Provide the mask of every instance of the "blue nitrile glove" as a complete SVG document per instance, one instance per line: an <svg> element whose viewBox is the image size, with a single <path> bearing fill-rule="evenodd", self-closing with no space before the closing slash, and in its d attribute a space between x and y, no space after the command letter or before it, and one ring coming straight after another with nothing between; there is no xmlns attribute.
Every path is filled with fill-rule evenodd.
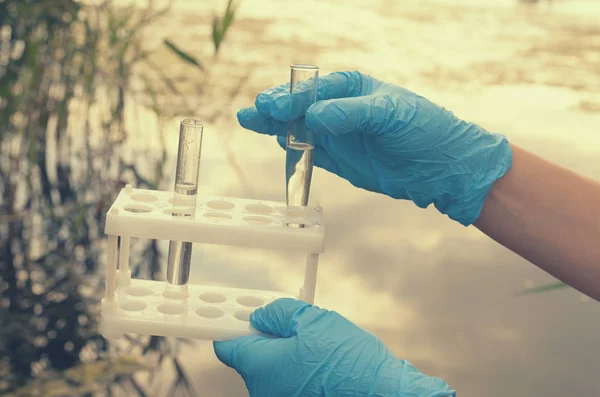
<svg viewBox="0 0 600 397"><path fill-rule="evenodd" d="M252 313L249 320L254 327L269 336L249 336L223 342L215 342L214 347L218 358L225 364L233 368L243 377L251 397L284 397L297 396L310 397L325 396L330 397L349 396L396 397L436 397L455 396L456 392L440 379L426 376L406 361L395 358L379 339L361 329L337 313L325 310L294 299L280 299Z"/></svg>
<svg viewBox="0 0 600 397"><path fill-rule="evenodd" d="M422 209L433 203L438 210L464 225L469 225L478 218L488 192L494 182L508 171L512 162L511 148L504 136L490 133L479 126L459 119L450 112L407 90L378 80L358 72L337 72L320 78L318 86L318 101L307 110L306 94L300 90L292 102L288 84L272 88L258 94L254 107L240 110L237 116L242 127L262 133L278 136L279 144L284 148L288 120L302 121L304 114L306 126L316 133L315 164L346 179L355 186L400 199L409 199Z"/></svg>

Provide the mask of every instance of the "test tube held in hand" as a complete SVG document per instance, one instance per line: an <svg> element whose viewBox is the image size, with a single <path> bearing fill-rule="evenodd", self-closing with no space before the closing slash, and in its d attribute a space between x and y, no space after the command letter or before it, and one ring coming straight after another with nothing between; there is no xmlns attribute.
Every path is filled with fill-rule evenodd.
<svg viewBox="0 0 600 397"><path fill-rule="evenodd" d="M294 119L288 122L288 129L286 145L286 206L304 206L308 204L313 165L314 134L305 127L304 113L310 106L316 102L317 95L319 67L312 65L296 64L291 66L290 91L290 110Z"/></svg>
<svg viewBox="0 0 600 397"><path fill-rule="evenodd" d="M198 183L199 167L200 163L203 132L203 122L195 119L183 119L180 124L179 142L173 202L174 207L187 207L192 215L195 211ZM167 288L184 289L187 285L189 278L192 248L192 242L170 241L167 268Z"/></svg>

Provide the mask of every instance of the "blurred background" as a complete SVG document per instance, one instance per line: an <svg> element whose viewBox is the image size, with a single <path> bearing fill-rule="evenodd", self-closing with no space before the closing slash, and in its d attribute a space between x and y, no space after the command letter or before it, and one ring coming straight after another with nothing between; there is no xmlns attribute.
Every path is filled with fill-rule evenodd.
<svg viewBox="0 0 600 397"><path fill-rule="evenodd" d="M322 1L270 0L154 0L0 0L0 396L247 396L242 379L217 361L210 342L170 341L156 337L127 336L109 358L107 345L96 329L103 285L104 213L126 182L141 188L172 190L179 120L192 115L206 121L200 181L201 194L284 200L284 153L272 138L244 131L236 122L237 109L252 105L258 91L289 80L289 63L320 64L322 75L339 70L358 70L410 89L540 155L595 179L600 175L600 0L404 0ZM311 194L324 208L327 226L326 254L322 256L315 303L337 311L379 336L398 357L409 360L425 373L443 378L463 396L531 396L596 395L600 360L600 305L572 290L476 231L456 224L434 211L357 189L323 170L315 170ZM284 252L246 252L194 245L192 282L296 291L302 282L303 262ZM163 280L166 248L163 242L134 240L131 263L136 277Z"/></svg>

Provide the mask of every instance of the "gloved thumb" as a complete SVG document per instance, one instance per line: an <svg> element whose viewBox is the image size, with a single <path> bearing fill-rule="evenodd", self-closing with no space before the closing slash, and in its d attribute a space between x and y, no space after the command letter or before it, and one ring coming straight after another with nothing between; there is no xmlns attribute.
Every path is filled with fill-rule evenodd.
<svg viewBox="0 0 600 397"><path fill-rule="evenodd" d="M313 309L320 310L305 302L289 298L283 299L279 299L263 307L257 309L250 315L250 322L252 326L261 332L279 337L287 338L296 335L296 330L300 316L306 311Z"/></svg>
<svg viewBox="0 0 600 397"><path fill-rule="evenodd" d="M221 362L230 367L237 369L240 355L245 348L247 350L248 347L265 340L265 337L261 336L252 335L250 336L242 337L231 340L221 341L214 341L213 344L214 350L217 357Z"/></svg>
<svg viewBox="0 0 600 397"><path fill-rule="evenodd" d="M315 133L337 135L354 133L377 134L392 126L391 123L402 123L403 117L398 113L409 109L397 109L394 102L388 95L382 94L336 99L317 102L307 110L305 120L307 127Z"/></svg>

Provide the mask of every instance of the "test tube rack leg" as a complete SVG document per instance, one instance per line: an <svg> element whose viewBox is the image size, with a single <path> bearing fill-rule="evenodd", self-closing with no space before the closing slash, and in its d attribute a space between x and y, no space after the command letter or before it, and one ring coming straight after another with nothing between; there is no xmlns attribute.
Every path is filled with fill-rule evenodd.
<svg viewBox="0 0 600 397"><path fill-rule="evenodd" d="M225 340L258 333L248 322L250 313L256 308L283 297L293 297L313 304L319 255L324 250L324 230L322 209L318 207L286 207L283 203L235 198L197 196L196 207L177 207L172 204L173 192L135 189L128 184L118 195L107 214L105 232L108 236L105 287L105 296L102 302L101 333L108 339L117 339L126 333L131 333L194 339ZM163 281L132 279L129 267L129 246L131 237L163 240L295 251L306 254L304 282L297 295L270 291L220 287L189 284L186 290L167 290ZM289 228L289 224L303 226Z"/></svg>

